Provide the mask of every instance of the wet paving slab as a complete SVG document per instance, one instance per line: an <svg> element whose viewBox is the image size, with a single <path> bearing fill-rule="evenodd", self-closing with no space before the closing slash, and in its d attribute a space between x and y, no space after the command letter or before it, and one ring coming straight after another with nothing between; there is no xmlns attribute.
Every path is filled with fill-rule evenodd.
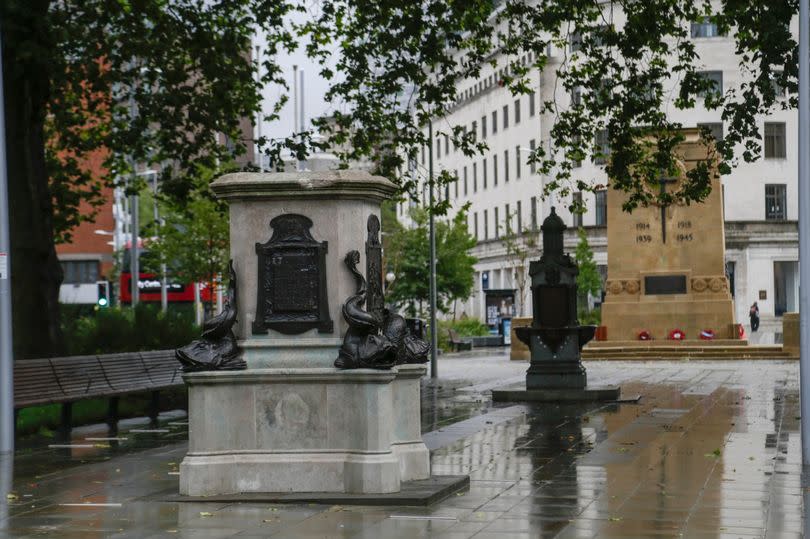
<svg viewBox="0 0 810 539"><path fill-rule="evenodd" d="M423 382L422 424L435 475L469 474L471 488L430 507L387 507L298 504L165 502L160 493L177 492L177 468L186 450L187 423L181 415L165 415L157 428L135 420L122 423L114 437L99 427L74 429L71 441L37 440L25 442L15 459L0 460L0 537L231 538L386 538L390 537L485 538L763 538L774 539L803 537L803 498L799 420L798 363L785 361L661 362L587 362L588 377L593 383L622 385L623 395L642 395L637 403L581 403L552 404L492 403L490 390L520 380L528 364L510 361L504 353L452 354L439 359L440 378Z"/></svg>

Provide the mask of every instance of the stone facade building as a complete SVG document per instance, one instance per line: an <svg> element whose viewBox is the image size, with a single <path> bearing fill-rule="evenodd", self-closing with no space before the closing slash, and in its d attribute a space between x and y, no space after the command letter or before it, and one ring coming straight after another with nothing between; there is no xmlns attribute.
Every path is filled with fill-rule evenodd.
<svg viewBox="0 0 810 539"><path fill-rule="evenodd" d="M478 239L475 292L467 303L455 310L491 323L496 313L510 311L509 292L514 291L515 315L529 314L530 297L519 298L514 257L510 257L502 240L508 215L512 220L511 229L534 229L554 206L567 225L566 249L572 253L577 242L576 228L584 227L604 279L607 264L606 235L607 209L605 191L577 193L588 209L584 216L572 215L567 209L572 197L560 201L557 196L542 200L541 193L545 177L527 162L530 149L548 143L553 118L540 112L542 102L553 99L564 108L572 98L555 81L555 72L567 51L550 46L546 70L530 74L534 94L514 95L500 83L507 59L501 57L496 68L484 65L479 78L459 85L459 99L447 117L434 122L434 131L448 130L451 125L463 125L490 146L486 154L466 157L441 135L433 146L435 170L456 173L458 180L438 195L448 197L456 209L469 202L468 231ZM797 110L786 110L760 118L766 139L762 159L753 163L742 163L722 179L726 248L726 272L731 283L737 321L748 325L748 308L757 300L763 322L756 342L771 342L780 331L782 313L797 310L798 296ZM699 68L726 90L737 85L741 77L732 37L720 35L712 24L692 24L692 38L702 63ZM725 130L719 110L707 110L700 104L688 111L671 110L671 117L687 127L705 125L720 137ZM574 177L595 185L607 184L603 165L586 160L575 169ZM417 169L427 174L429 148L417 158ZM399 218L407 220L407 201L398 208ZM621 13L611 11L612 23L621 26ZM674 80L664 84L665 93L678 83ZM529 53L521 61L529 65L534 59Z"/></svg>

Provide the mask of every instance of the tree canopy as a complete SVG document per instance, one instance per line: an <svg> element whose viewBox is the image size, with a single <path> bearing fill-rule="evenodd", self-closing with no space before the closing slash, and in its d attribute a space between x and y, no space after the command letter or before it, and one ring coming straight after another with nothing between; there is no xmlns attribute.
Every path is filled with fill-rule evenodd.
<svg viewBox="0 0 810 539"><path fill-rule="evenodd" d="M798 0L715 2L707 0L652 0L641 2L585 2L581 0L425 1L323 0L319 15L306 30L311 39L309 49L325 57L335 53L340 76L328 69L323 73L336 79L328 95L344 104L349 112L336 115L334 139L352 142L348 154L374 153L384 173L398 175L404 190L415 185L414 168L406 166L428 142L426 124L432 120L440 125L435 136L448 135L468 156L487 147L467 127L446 122L458 101L459 84L473 84L486 66L499 68L498 82L517 95L536 91L530 75L541 71L554 88L553 97L544 101L540 110L551 120L550 139L537 147L530 158L548 178L545 193L595 190L604 187L577 179L571 170L585 158L611 156L605 167L613 188L628 192L626 211L640 205L700 201L709 193L713 163L725 174L741 160L754 161L761 154L762 134L758 117L778 109L796 107L797 43L790 30L791 19L798 13ZM682 140L681 125L668 111L692 108L699 104L719 112L727 126L725 136L705 162L689 172L677 191L665 194L656 189L658 177L677 171L672 149ZM705 51L691 39L694 24L714 23L719 33L731 35L742 79L735 85L718 93L715 81L702 73ZM338 52L332 52L325 44L340 42ZM577 94L576 100L560 99L564 94ZM453 181L445 172L436 181ZM785 88L790 97L781 99Z"/></svg>
<svg viewBox="0 0 810 539"><path fill-rule="evenodd" d="M59 354L58 291L62 276L53 243L70 240L72 229L82 221L94 218L91 212L80 212L80 203L100 204L103 185L122 185L133 191L139 186L132 170L137 166L162 170L162 194L181 202L199 188L200 169L217 169L254 143L243 136L239 121L254 117L261 108L261 88L268 84L286 85L275 55L295 46L295 35L287 20L290 13L303 7L287 1L241 0L202 2L197 0L147 1L67 0L8 0L0 2L11 218L12 261L15 349L24 356ZM261 27L268 30L261 78L257 77L257 66L250 56L254 32ZM278 141L262 141L268 154L278 155L284 147L297 151L299 144L291 138ZM272 121L285 99L284 95L264 114Z"/></svg>
<svg viewBox="0 0 810 539"><path fill-rule="evenodd" d="M711 2L707 0L647 0L643 2L584 2L580 0L421 0L322 0L313 6L297 0L139 0L8 0L0 2L10 194L15 348L27 356L58 353L58 291L62 276L53 242L68 240L74 225L93 216L79 212L81 202L98 203L103 182L136 185L131 173L136 164L161 169L163 195L182 202L199 189L199 168L217 169L254 142L243 138L239 120L254 117L260 109L262 88L272 83L282 88L278 102L263 112L265 121L274 121L287 96L278 54L300 46L324 64L334 116L316 123L343 158L370 156L380 171L413 196L420 171L410 165L427 142L429 121L438 137L448 136L468 156L487 149L467 127L449 122L463 84L475 82L485 68L498 67L499 83L517 95L534 92L532 73L548 74L556 92L540 106L551 123L550 139L537 147L531 158L548 177L546 192L594 189L600 187L574 178L574 162L611 151L606 168L613 187L628 192L626 210L641 204L700 201L708 194L713 160L725 174L739 161L756 160L762 144L759 116L796 105L797 45L789 27L798 10L798 0ZM700 105L720 112L727 129L710 160L693 170L675 193L653 189L660 174L674 172L673 148L680 140L680 124L665 112ZM690 39L692 24L708 21L732 38L742 77L734 86L717 93L713 81L702 74L703 49ZM312 132L304 132L279 140L258 141L276 165L285 151L301 157L313 144ZM257 31L266 37L261 72L249 53ZM442 214L450 207L446 199L430 209ZM582 96L572 104L556 97L573 93ZM435 180L442 185L455 179L442 171Z"/></svg>

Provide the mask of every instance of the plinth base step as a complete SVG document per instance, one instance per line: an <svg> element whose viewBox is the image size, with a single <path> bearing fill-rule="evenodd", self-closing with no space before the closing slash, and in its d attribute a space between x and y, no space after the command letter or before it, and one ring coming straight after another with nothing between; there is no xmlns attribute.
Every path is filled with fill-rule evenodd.
<svg viewBox="0 0 810 539"><path fill-rule="evenodd" d="M318 493L241 493L205 496L185 496L174 494L164 497L164 501L179 502L196 502L237 503L241 502L258 503L313 503L331 505L398 506L429 506L439 502L461 491L469 488L470 480L468 475L434 475L427 479L401 482L401 491L395 493L383 494Z"/></svg>
<svg viewBox="0 0 810 539"><path fill-rule="evenodd" d="M620 398L620 386L587 387L582 389L565 388L561 389L526 389L525 384L492 390L493 401L501 402L510 401L553 402L603 401L614 401Z"/></svg>

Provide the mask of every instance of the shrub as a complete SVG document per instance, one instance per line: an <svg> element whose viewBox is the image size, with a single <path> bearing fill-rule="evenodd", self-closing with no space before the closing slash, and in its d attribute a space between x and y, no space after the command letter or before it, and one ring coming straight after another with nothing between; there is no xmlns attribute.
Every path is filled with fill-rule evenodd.
<svg viewBox="0 0 810 539"><path fill-rule="evenodd" d="M597 326L601 324L601 308L595 308L589 311L586 309L580 309L578 315L578 319L581 325L595 325Z"/></svg>
<svg viewBox="0 0 810 539"><path fill-rule="evenodd" d="M63 318L63 326L66 355L81 355L115 353L175 348L186 344L199 336L199 329L187 314L170 311L166 313L161 312L157 305L140 304L133 309L127 308L113 308L99 309L92 315L75 319Z"/></svg>
<svg viewBox="0 0 810 539"><path fill-rule="evenodd" d="M440 350L447 351L451 349L449 342L449 330L453 329L458 333L459 337L484 336L490 334L489 327L478 320L474 318L463 318L455 320L440 320L439 324L438 345Z"/></svg>

